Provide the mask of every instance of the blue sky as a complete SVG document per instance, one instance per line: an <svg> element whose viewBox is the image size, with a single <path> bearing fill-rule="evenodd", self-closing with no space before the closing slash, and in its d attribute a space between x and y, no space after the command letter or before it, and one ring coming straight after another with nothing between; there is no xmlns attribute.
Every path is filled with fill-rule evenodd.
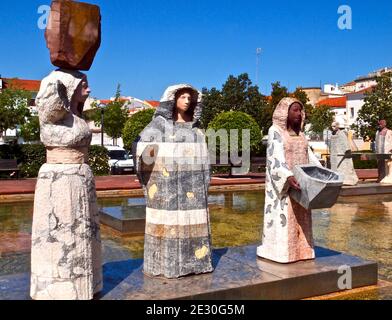
<svg viewBox="0 0 392 320"><path fill-rule="evenodd" d="M177 83L190 83L197 87L220 88L228 76L247 72L252 80L256 81L256 48L263 48L259 72L259 85L262 93L269 94L271 82L279 81L293 90L298 86L318 86L325 83L344 83L378 68L392 65L392 0L363 1L335 0L312 1L290 0L273 1L205 0L192 1L164 0L88 0L101 7L102 21L102 44L92 68L88 74L93 97L106 98L114 95L117 83L121 84L123 95L129 95L143 99L159 99L167 86ZM37 12L38 6L51 4L46 0L20 0L16 1L0 1L0 73L2 77L16 77L28 79L41 79L53 69L44 40L44 31L38 28L37 23L40 16ZM337 25L339 17L337 10L340 5L351 5L353 16L352 30L340 30Z"/></svg>

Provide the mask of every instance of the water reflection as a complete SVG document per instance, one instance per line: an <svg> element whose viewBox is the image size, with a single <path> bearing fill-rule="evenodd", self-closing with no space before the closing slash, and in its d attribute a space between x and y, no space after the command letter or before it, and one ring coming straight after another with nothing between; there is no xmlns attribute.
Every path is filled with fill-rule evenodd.
<svg viewBox="0 0 392 320"><path fill-rule="evenodd" d="M314 235L316 245L379 262L379 278L392 281L392 195L378 195L374 196L339 198L338 202L333 208L326 210L317 210L313 212ZM264 192L250 191L252 192L236 192L214 193L210 195L209 200L213 247L218 248L233 246L243 246L260 242L263 222ZM31 232L31 227L33 203L22 204L0 205L0 268L5 252L23 252L30 246L27 238ZM124 237L106 227L102 227L102 236L104 245L108 248L113 248L114 253L120 248L132 258L143 258L144 237ZM118 198L116 199L99 199L100 206L107 208L136 207L145 205L144 198ZM392 293L389 288L377 291L381 298L391 297ZM14 258L14 264L21 265L20 258ZM12 266L11 258L7 254L7 265ZM9 267L7 272L12 272L12 267ZM28 259L25 263L28 270ZM4 274L4 268L0 273Z"/></svg>

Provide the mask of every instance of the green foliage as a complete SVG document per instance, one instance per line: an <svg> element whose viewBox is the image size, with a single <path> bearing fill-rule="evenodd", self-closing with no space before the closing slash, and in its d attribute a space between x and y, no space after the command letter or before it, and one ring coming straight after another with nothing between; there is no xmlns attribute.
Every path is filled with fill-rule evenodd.
<svg viewBox="0 0 392 320"><path fill-rule="evenodd" d="M310 118L311 129L313 133L319 134L323 133L324 130L330 127L334 119L334 113L331 111L329 106L321 105L322 106L318 106L313 109L312 114Z"/></svg>
<svg viewBox="0 0 392 320"><path fill-rule="evenodd" d="M26 144L21 146L21 176L29 178L37 177L39 171L41 167L46 161L46 147L42 144L32 144L30 145Z"/></svg>
<svg viewBox="0 0 392 320"><path fill-rule="evenodd" d="M242 146L242 136L243 130L248 129L250 130L250 143L251 153L254 154L260 153L261 145L261 141L262 137L260 128L256 121L249 115L243 112L235 111L228 111L230 112L225 112L218 115L209 124L208 129L212 129L216 131L216 132L221 129L225 129L229 136L228 146L226 146L230 152L234 150L230 150L230 129L238 129L238 151L241 152L245 151ZM219 155L220 148L224 147L224 146L218 137L217 142L217 155Z"/></svg>
<svg viewBox="0 0 392 320"><path fill-rule="evenodd" d="M110 137L114 139L120 138L122 134L123 129L128 118L128 109L124 106L124 102L120 98L120 84L117 89L116 96L115 100L109 103L104 109L104 132ZM95 104L93 104L94 112L91 116L97 126L101 126L101 109Z"/></svg>
<svg viewBox="0 0 392 320"><path fill-rule="evenodd" d="M109 159L108 150L104 147L97 145L92 145L89 149L89 164L93 172L96 176L108 175L110 171L109 162L108 164Z"/></svg>
<svg viewBox="0 0 392 320"><path fill-rule="evenodd" d="M124 148L131 152L133 143L148 124L152 121L155 111L154 109L146 109L135 114L130 118L127 121L124 128L122 136L123 138Z"/></svg>
<svg viewBox="0 0 392 320"><path fill-rule="evenodd" d="M30 145L26 144L24 145L0 145L0 159L16 159L20 165L21 173L21 177L32 178L37 177L41 167L46 161L46 147L42 144L32 144ZM89 151L89 164L95 176L106 175L110 172L108 161L109 159L107 149L100 146L90 146Z"/></svg>
<svg viewBox="0 0 392 320"><path fill-rule="evenodd" d="M357 122L352 127L359 136L363 137L364 141L375 140L375 136L378 125L378 121L383 119L387 121L388 125L392 125L392 86L391 73L387 73L377 78L377 85L373 92L365 93L365 102L358 114Z"/></svg>
<svg viewBox="0 0 392 320"><path fill-rule="evenodd" d="M264 96L260 94L257 86L253 86L251 81L245 72L237 77L229 76L225 84L222 86L222 90L218 90L215 88L210 89L212 90L203 89L203 101L204 107L201 119L202 127L207 128L212 120L220 113L232 111L236 111L245 113L249 115L267 132L269 128L269 106Z"/></svg>
<svg viewBox="0 0 392 320"><path fill-rule="evenodd" d="M31 93L23 90L18 90L10 88L9 89L5 89L0 92L0 132L6 131L8 129L15 129L19 125L23 125L26 121L31 115L28 106L29 101L31 98Z"/></svg>
<svg viewBox="0 0 392 320"><path fill-rule="evenodd" d="M353 159L354 168L357 169L377 169L378 167L378 165L377 160L363 160L355 159L354 161Z"/></svg>
<svg viewBox="0 0 392 320"><path fill-rule="evenodd" d="M288 90L286 86L281 86L280 81L273 83L272 84L271 99L270 104L272 107L274 111L276 107L283 98L291 96L290 95ZM271 117L272 119L272 114Z"/></svg>
<svg viewBox="0 0 392 320"><path fill-rule="evenodd" d="M39 117L37 116L32 116L26 123L21 126L21 136L26 142L39 141L40 139L40 130Z"/></svg>

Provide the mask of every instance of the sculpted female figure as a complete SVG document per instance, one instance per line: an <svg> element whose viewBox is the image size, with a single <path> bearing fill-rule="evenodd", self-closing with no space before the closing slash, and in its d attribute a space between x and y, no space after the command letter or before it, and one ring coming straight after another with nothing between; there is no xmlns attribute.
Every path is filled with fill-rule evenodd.
<svg viewBox="0 0 392 320"><path fill-rule="evenodd" d="M319 162L309 147L308 142L302 130L305 119L304 107L300 101L292 98L283 98L277 106L273 116L273 125L269 131L267 157L266 190L264 217L264 227L262 244L257 250L257 256L280 263L288 263L315 258L312 230L312 222L311 211L307 210L290 198L288 193L290 188L300 190L301 188L294 176L292 170L297 165L314 164L320 166Z"/></svg>
<svg viewBox="0 0 392 320"><path fill-rule="evenodd" d="M47 149L47 163L41 167L38 177L35 194L32 239L31 266L31 298L36 299L87 300L102 289L101 247L99 221L95 184L93 174L88 164L88 150L91 140L91 133L87 124L82 117L83 106L90 92L86 76L78 71L67 71L59 69L53 72L43 80L36 101L40 119L41 139Z"/></svg>
<svg viewBox="0 0 392 320"><path fill-rule="evenodd" d="M176 85L168 88L165 92L153 120L141 134L137 144L136 165L139 179L144 188L147 202L145 244L144 259L144 274L151 276L163 276L167 278L176 278L192 274L199 274L213 271L211 256L210 225L208 209L208 190L210 179L208 151L204 134L197 128L202 109L201 94L190 85Z"/></svg>

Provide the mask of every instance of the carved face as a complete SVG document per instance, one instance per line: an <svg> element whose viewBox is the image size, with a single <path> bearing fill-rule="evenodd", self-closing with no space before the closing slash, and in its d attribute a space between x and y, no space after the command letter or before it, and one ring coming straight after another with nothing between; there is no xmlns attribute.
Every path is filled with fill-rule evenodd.
<svg viewBox="0 0 392 320"><path fill-rule="evenodd" d="M84 78L80 83L75 92L73 96L73 103L72 103L74 107L73 109L74 113L80 116L82 115L84 104L89 96L91 92L90 88L89 87L87 78Z"/></svg>
<svg viewBox="0 0 392 320"><path fill-rule="evenodd" d="M386 128L387 125L386 120L380 120L378 124L379 124L379 125L380 130L384 130L382 129Z"/></svg>
<svg viewBox="0 0 392 320"><path fill-rule="evenodd" d="M184 91L178 97L176 101L176 108L180 111L184 112L188 111L191 106L192 100L192 96L190 92Z"/></svg>
<svg viewBox="0 0 392 320"><path fill-rule="evenodd" d="M300 103L294 102L290 107L288 114L288 123L291 128L301 126L302 120L302 107Z"/></svg>

